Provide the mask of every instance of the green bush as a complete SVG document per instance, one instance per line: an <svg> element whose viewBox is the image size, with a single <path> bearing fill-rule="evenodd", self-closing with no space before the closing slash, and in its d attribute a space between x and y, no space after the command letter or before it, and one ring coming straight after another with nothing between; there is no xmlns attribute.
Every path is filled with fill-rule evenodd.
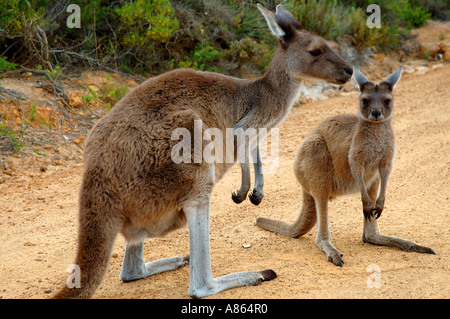
<svg viewBox="0 0 450 319"><path fill-rule="evenodd" d="M15 69L17 65L14 63L7 62L5 57L0 57L0 71L4 71L13 70Z"/></svg>
<svg viewBox="0 0 450 319"><path fill-rule="evenodd" d="M27 1L19 0L2 0L0 3L0 29L2 29L5 36L9 38L19 37L26 33L35 21L42 23L43 16L45 12L45 8L37 6L35 7Z"/></svg>
<svg viewBox="0 0 450 319"><path fill-rule="evenodd" d="M409 30L415 28L420 27L426 23L426 22L431 16L427 9L424 9L420 7L413 8L409 7L407 7L402 11L401 15L402 17L405 21Z"/></svg>
<svg viewBox="0 0 450 319"><path fill-rule="evenodd" d="M121 21L120 31L123 32L122 40L123 46L148 46L154 41L163 43L167 42L168 38L179 28L179 23L175 16L174 10L168 0L155 0L151 1L141 0L125 3L124 5L115 9L115 12L119 17Z"/></svg>
<svg viewBox="0 0 450 319"><path fill-rule="evenodd" d="M353 38L355 45L358 50L364 47L374 46L380 48L388 49L389 48L394 48L400 40L399 30L398 28L392 27L382 21L381 28L371 28L367 27L367 16L364 10L357 8L352 10L352 14L349 15L348 24L345 29L347 34Z"/></svg>
<svg viewBox="0 0 450 319"><path fill-rule="evenodd" d="M256 70L263 72L266 70L270 63L271 58L273 54L274 48L265 43L259 43L255 40L251 38L246 38L241 40L231 43L230 48L224 52L224 56L228 59L227 60L236 65L236 69L241 69L244 65L249 64L254 66Z"/></svg>
<svg viewBox="0 0 450 319"><path fill-rule="evenodd" d="M30 66L39 64L56 73L58 64L61 69L70 70L69 62L79 67L103 66L146 76L159 74L175 67L188 67L202 70L217 71L239 76L245 74L261 75L269 64L274 51L276 40L267 27L263 18L255 6L257 1L272 11L280 1L294 14L304 28L330 40L339 41L352 37L357 48L375 46L382 50L393 49L410 29L423 25L428 18L449 10L448 0L289 0L285 1L275 0L246 1L238 0L184 0L180 1L158 0L125 0L115 1L93 0L71 0L70 3L79 5L81 9L81 29L66 27L68 14L65 9L68 1L42 0L2 0L0 4L0 52L4 57L0 58L0 70L7 70L25 61ZM381 28L368 28L366 7L373 2L381 6ZM50 55L47 59L42 57L43 44L37 40L37 25L46 33Z"/></svg>
<svg viewBox="0 0 450 319"><path fill-rule="evenodd" d="M210 44L207 43L203 44L199 43L195 48L190 57L185 57L185 61L181 61L178 66L188 68L192 68L200 70L214 71L218 71L216 65L219 58L221 57L222 53L213 48Z"/></svg>
<svg viewBox="0 0 450 319"><path fill-rule="evenodd" d="M329 40L335 40L344 34L345 21L348 13L347 8L334 0L297 0L293 1L286 2L286 7L298 20L304 29L315 33Z"/></svg>

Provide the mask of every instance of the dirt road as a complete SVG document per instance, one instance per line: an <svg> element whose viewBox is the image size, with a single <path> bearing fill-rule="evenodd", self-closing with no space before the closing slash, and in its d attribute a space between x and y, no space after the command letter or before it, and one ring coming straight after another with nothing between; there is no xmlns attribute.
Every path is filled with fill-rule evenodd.
<svg viewBox="0 0 450 319"><path fill-rule="evenodd" d="M255 226L255 219L260 216L292 221L297 217L301 207L301 190L292 172L295 150L306 133L327 116L357 112L357 92L350 92L322 101L309 103L294 109L280 127L280 150L279 169L275 174L265 175L265 198L257 208L247 200L238 206L231 201L231 192L240 185L240 173L237 164L216 187L212 198L211 221L211 248L213 275L218 276L237 271L272 269L279 275L275 280L257 286L232 289L208 298L448 298L450 294L449 248L450 166L450 63L421 75L405 74L396 88L393 124L396 132L397 152L394 169L389 182L385 209L379 222L382 233L409 239L434 249L436 256L404 252L397 249L370 245L361 241L363 216L359 194L339 198L329 204L330 226L334 244L343 255L345 266L341 268L329 263L315 244L316 227L302 238L293 239L262 230ZM66 282L68 265L73 263L76 245L77 227L77 199L82 167L82 162L50 167L45 173L36 167L3 181L0 186L0 298L48 298ZM131 283L123 283L118 279L125 246L124 239L120 235L115 244L109 269L94 298L188 298L189 268L185 267ZM187 228L170 234L164 238L148 239L145 245L145 256L148 261L176 255L184 256L189 253ZM374 274L379 276L379 288L370 288Z"/></svg>

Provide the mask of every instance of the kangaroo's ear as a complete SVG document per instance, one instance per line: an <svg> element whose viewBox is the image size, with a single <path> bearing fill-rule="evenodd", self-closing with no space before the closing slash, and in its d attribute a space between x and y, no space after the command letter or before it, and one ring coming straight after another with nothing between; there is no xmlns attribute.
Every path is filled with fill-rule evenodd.
<svg viewBox="0 0 450 319"><path fill-rule="evenodd" d="M257 7L264 17L267 23L269 28L273 34L279 38L283 45L287 43L294 34L294 26L283 18L282 15L276 14L270 11L258 3ZM283 16L286 12L295 20L289 12L283 7L284 11L283 10ZM291 18L287 18L288 20ZM298 22L297 23L299 26Z"/></svg>
<svg viewBox="0 0 450 319"><path fill-rule="evenodd" d="M291 24L295 29L299 30L303 29L302 28L300 24L295 18L285 7L281 5L277 5L276 10L276 15L280 16L283 19L287 22Z"/></svg>
<svg viewBox="0 0 450 319"><path fill-rule="evenodd" d="M371 82L355 67L353 67L354 72L353 73L354 78L356 81L358 85L359 90L362 91L364 86Z"/></svg>
<svg viewBox="0 0 450 319"><path fill-rule="evenodd" d="M391 89L392 90L393 90L400 79L402 72L403 66L400 66L397 70L390 75L388 77L383 83L387 83Z"/></svg>

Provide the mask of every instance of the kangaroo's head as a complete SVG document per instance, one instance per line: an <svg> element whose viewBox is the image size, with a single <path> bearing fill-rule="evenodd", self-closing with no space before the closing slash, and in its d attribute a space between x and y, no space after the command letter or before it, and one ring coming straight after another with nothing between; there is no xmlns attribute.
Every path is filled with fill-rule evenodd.
<svg viewBox="0 0 450 319"><path fill-rule="evenodd" d="M283 67L295 78L309 77L321 79L334 84L344 84L350 80L353 72L352 67L343 60L330 46L324 39L303 29L300 24L293 16L290 12L281 5L277 5L275 14L259 4L256 5L263 15L272 33L278 37L279 41L279 47L275 55L280 60L278 65Z"/></svg>
<svg viewBox="0 0 450 319"><path fill-rule="evenodd" d="M359 117L364 120L367 120L373 122L381 122L391 118L393 111L393 91L402 74L402 65L385 80L379 84L375 84L369 81L358 69L354 68L354 77L358 85L360 92Z"/></svg>

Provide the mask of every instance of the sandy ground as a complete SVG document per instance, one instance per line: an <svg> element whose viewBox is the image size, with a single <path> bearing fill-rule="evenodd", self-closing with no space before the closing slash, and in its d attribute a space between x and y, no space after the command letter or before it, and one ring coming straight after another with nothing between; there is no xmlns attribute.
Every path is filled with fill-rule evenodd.
<svg viewBox="0 0 450 319"><path fill-rule="evenodd" d="M394 124L397 141L397 153L393 172L389 183L385 209L379 222L382 233L409 239L435 250L436 256L404 252L397 249L370 245L361 241L363 216L359 194L342 197L330 203L330 227L334 244L343 255L345 264L342 269L330 263L315 244L316 227L302 238L293 239L259 229L254 222L259 216L292 221L296 218L302 205L301 190L292 172L295 151L302 139L312 127L328 116L345 113L355 113L357 109L357 92L347 92L327 100L305 104L294 109L280 127L280 154L278 172L265 175L265 197L259 206L253 206L248 199L238 206L231 201L231 192L240 185L240 173L237 165L217 184L212 198L211 221L211 252L213 275L218 276L238 271L272 269L279 275L275 280L257 286L232 289L208 298L448 298L450 294L449 250L450 162L450 63L420 75L405 74L396 88ZM77 199L82 170L82 163L71 162L66 165L50 166L45 173L35 167L12 178L4 179L0 187L0 298L48 298L66 282L68 265L73 263L76 245L77 227ZM109 269L94 298L188 298L189 266L131 283L124 283L118 279L125 246L124 238L117 236ZM189 254L188 228L171 233L164 238L148 239L145 245L145 258L149 261L176 255L183 256ZM375 275L373 265L379 266L379 288L370 288L371 279Z"/></svg>

